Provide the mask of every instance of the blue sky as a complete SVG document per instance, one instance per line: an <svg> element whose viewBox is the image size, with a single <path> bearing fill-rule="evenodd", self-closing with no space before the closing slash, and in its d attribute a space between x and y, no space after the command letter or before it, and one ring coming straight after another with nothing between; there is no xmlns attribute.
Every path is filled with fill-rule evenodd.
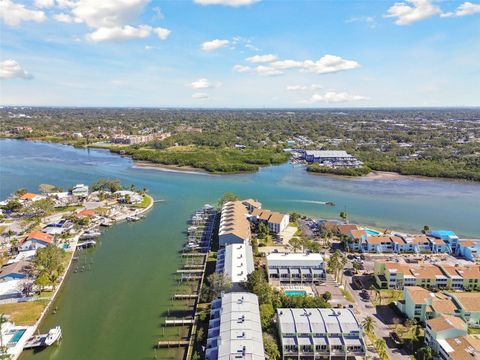
<svg viewBox="0 0 480 360"><path fill-rule="evenodd" d="M193 0L171 1L125 0L0 0L1 42L1 104L7 105L88 106L221 107L286 107L452 106L480 106L480 2L416 0L408 1L367 1Z"/></svg>

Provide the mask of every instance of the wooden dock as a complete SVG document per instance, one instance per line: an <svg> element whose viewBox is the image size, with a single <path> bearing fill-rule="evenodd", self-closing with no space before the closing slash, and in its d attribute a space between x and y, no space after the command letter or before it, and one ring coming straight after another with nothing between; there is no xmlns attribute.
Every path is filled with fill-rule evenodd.
<svg viewBox="0 0 480 360"><path fill-rule="evenodd" d="M190 325L194 324L195 321L192 317L192 319L180 319L170 320L166 319L165 321L165 325L168 326L177 326Z"/></svg>
<svg viewBox="0 0 480 360"><path fill-rule="evenodd" d="M204 257L208 254L204 253L182 253L182 256L185 257L191 257L189 256L196 257Z"/></svg>
<svg viewBox="0 0 480 360"><path fill-rule="evenodd" d="M176 271L177 273L186 274L196 274L203 273L203 265L201 269L179 269Z"/></svg>
<svg viewBox="0 0 480 360"><path fill-rule="evenodd" d="M157 347L161 348L164 347L162 348L168 347L166 348L173 347L182 347L189 346L189 341L187 340L169 340L165 341L158 341L157 346Z"/></svg>
<svg viewBox="0 0 480 360"><path fill-rule="evenodd" d="M174 297L174 299L179 299L177 300L184 299L197 299L199 295L195 294L175 294Z"/></svg>

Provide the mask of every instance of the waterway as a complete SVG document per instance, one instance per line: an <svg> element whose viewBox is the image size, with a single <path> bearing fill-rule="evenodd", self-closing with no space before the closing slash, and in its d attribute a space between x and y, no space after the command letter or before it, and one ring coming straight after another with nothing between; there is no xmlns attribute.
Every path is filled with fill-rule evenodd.
<svg viewBox="0 0 480 360"><path fill-rule="evenodd" d="M60 345L37 353L28 352L21 358L35 360L54 359L83 360L87 359L118 360L165 358L160 351L154 352L153 346L162 334L161 326L171 303L170 298L174 289L173 274L180 263L178 252L184 241L185 222L193 211L208 202L215 203L224 192L233 192L242 197L258 198L268 208L280 211L296 211L316 217L335 218L340 211L347 210L350 220L376 227L419 231L426 224L433 228L449 228L466 237L480 237L480 184L470 182L404 177L393 180L333 177L308 174L304 169L287 164L265 168L254 174L215 176L200 174L187 174L135 168L131 160L100 150L84 150L62 145L12 140L0 140L0 197L4 198L21 186L35 192L42 183L54 184L67 188L77 183L90 184L100 178L118 178L126 185L135 184L138 188L146 187L154 197L166 201L157 204L142 222L118 224L105 232L98 247L82 257L91 270L70 274L55 304L57 312L48 316L40 330L44 330L58 324L62 327L64 338ZM320 205L324 201L336 202L336 207Z"/></svg>

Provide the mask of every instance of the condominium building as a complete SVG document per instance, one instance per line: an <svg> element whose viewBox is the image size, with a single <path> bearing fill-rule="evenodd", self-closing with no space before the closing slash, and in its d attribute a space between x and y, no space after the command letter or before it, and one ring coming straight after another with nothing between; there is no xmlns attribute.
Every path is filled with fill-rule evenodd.
<svg viewBox="0 0 480 360"><path fill-rule="evenodd" d="M342 150L306 150L304 153L304 158L306 162L313 163L318 163L324 166L335 167L358 167L364 164L353 156Z"/></svg>
<svg viewBox="0 0 480 360"><path fill-rule="evenodd" d="M232 292L228 293L223 293L220 298L213 301L211 305L211 309L205 356L205 360L223 360L238 359L261 360L265 359L260 319L258 299L256 295L244 292Z"/></svg>
<svg viewBox="0 0 480 360"><path fill-rule="evenodd" d="M385 261L376 261L374 267L374 275L377 285L382 288L397 289L403 289L404 286L420 286L425 288L438 289L467 290L473 290L480 289L480 265L472 265L454 266L446 264L435 264L435 265L423 263L419 264L409 264Z"/></svg>
<svg viewBox="0 0 480 360"><path fill-rule="evenodd" d="M472 335L463 336L452 338L448 338L443 340L439 340L438 345L439 350L438 355L441 359L446 360L477 360L480 356L480 342L479 338Z"/></svg>
<svg viewBox="0 0 480 360"><path fill-rule="evenodd" d="M425 343L430 346L435 354L442 354L442 345L445 344L446 340L462 337L467 335L467 325L463 320L457 317L448 315L443 315L426 321L425 334ZM446 355L444 358L447 359Z"/></svg>
<svg viewBox="0 0 480 360"><path fill-rule="evenodd" d="M222 206L219 233L219 245L222 247L229 244L241 244L248 243L251 237L250 224L247 219L248 211L241 201L232 201L226 203Z"/></svg>
<svg viewBox="0 0 480 360"><path fill-rule="evenodd" d="M318 359L336 357L365 356L365 346L362 329L353 312L349 309L329 309L307 308L278 308L276 316L282 354L282 359L289 359L293 358L304 359Z"/></svg>
<svg viewBox="0 0 480 360"><path fill-rule="evenodd" d="M288 226L289 222L289 215L262 209L256 207L251 214L250 220L256 224L263 223L267 224L271 233L277 234L281 232Z"/></svg>
<svg viewBox="0 0 480 360"><path fill-rule="evenodd" d="M217 272L222 273L228 277L232 283L231 291L241 291L241 283L247 280L247 275L254 271L254 264L252 248L250 244L230 244L219 250L217 255L216 270Z"/></svg>
<svg viewBox="0 0 480 360"><path fill-rule="evenodd" d="M325 264L322 256L317 253L272 253L267 255L266 260L266 264L269 282L275 285L294 283L305 283L309 284L316 283L320 283L325 281Z"/></svg>

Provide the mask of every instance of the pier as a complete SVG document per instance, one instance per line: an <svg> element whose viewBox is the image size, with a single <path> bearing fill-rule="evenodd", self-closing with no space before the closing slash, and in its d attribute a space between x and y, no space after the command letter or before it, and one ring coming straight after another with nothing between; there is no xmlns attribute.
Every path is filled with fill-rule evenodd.
<svg viewBox="0 0 480 360"><path fill-rule="evenodd" d="M178 347L184 347L189 346L189 340L170 340L168 341L158 341L157 346L157 347L161 348Z"/></svg>
<svg viewBox="0 0 480 360"><path fill-rule="evenodd" d="M178 300L189 299L197 299L199 295L195 294L175 294L174 297L174 299Z"/></svg>
<svg viewBox="0 0 480 360"><path fill-rule="evenodd" d="M170 326L177 326L190 325L194 324L194 320L195 321L192 317L191 319L183 319L165 320L165 325Z"/></svg>

